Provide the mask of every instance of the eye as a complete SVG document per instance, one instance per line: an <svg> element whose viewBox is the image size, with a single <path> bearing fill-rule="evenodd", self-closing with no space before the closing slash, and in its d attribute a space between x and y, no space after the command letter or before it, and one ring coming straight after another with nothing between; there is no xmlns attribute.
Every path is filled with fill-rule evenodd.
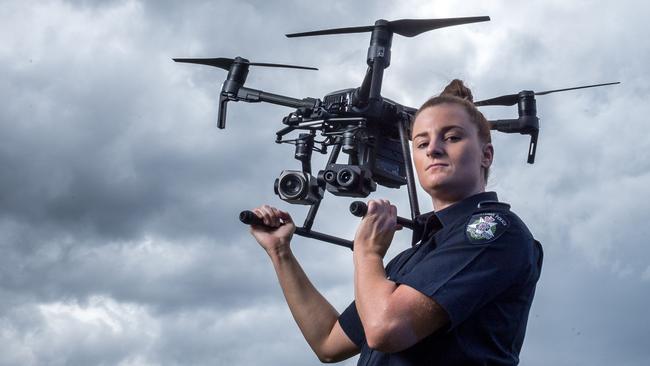
<svg viewBox="0 0 650 366"><path fill-rule="evenodd" d="M421 141L416 144L416 148L418 149L422 149L427 147L428 145L428 141Z"/></svg>
<svg viewBox="0 0 650 366"><path fill-rule="evenodd" d="M455 135L448 135L444 137L444 141L455 142L459 141L463 138L461 136L457 135L453 134Z"/></svg>

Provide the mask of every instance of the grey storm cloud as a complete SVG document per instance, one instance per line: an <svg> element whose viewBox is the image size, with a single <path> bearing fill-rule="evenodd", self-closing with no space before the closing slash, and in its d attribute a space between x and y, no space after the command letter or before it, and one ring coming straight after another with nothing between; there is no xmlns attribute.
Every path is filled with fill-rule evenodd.
<svg viewBox="0 0 650 366"><path fill-rule="evenodd" d="M287 108L262 104L230 103L227 130L215 129L217 93L226 73L221 69L174 63L172 57L245 57L255 61L317 66L319 71L251 69L247 86L297 97L323 97L327 92L359 85L365 70L367 34L288 40L283 34L313 29L369 24L380 18L390 19L491 15L492 21L439 30L411 39L396 36L383 92L389 98L416 107L454 78L466 79L478 100L531 88L537 91L610 81L623 81L618 86L542 96L537 99L541 128L537 161L532 167L524 163L528 144L526 136L494 134L496 158L488 188L497 191L528 224L545 246L546 258L521 357L524 365L644 365L650 356L644 342L650 335L650 324L645 313L650 303L650 226L645 223L650 214L650 136L647 132L650 48L645 39L647 5L626 1L594 5L583 1L469 4L446 1L332 1L325 4L295 1L5 1L0 8L0 99L0 288L0 365L185 365L318 364L287 310L269 261L237 219L237 212L266 202L288 209L299 223L307 208L288 205L273 195L272 182L283 169L299 169L291 146L273 143ZM352 262L349 250L297 237L292 246L314 283L340 311L352 300ZM327 196L314 229L351 239L358 221L345 212L350 200ZM401 216L409 215L406 191L380 188L374 197L387 197L398 205ZM488 118L512 118L516 110L492 107L483 110ZM408 232L399 232L389 257L407 247ZM422 211L432 209L422 190L418 191ZM325 156L316 155L314 166L325 163Z"/></svg>

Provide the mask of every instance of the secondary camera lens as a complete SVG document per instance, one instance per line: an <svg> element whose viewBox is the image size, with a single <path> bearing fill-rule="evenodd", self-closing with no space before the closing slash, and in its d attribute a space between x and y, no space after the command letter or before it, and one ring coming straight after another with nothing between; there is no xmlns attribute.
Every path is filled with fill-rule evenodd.
<svg viewBox="0 0 650 366"><path fill-rule="evenodd" d="M324 174L324 180L329 183L332 184L336 181L336 176L335 172L331 171L332 170L327 170Z"/></svg>
<svg viewBox="0 0 650 366"><path fill-rule="evenodd" d="M358 175L353 171L349 169L343 169L338 172L337 177L337 183L343 187L349 187L355 184L357 180Z"/></svg>

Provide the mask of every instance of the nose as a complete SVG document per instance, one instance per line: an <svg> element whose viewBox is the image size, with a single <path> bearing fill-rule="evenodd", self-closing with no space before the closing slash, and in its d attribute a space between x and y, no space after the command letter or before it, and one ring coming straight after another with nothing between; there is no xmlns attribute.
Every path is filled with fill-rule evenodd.
<svg viewBox="0 0 650 366"><path fill-rule="evenodd" d="M443 141L439 139L432 139L427 147L426 154L430 157L436 157L443 156L445 152L444 147Z"/></svg>

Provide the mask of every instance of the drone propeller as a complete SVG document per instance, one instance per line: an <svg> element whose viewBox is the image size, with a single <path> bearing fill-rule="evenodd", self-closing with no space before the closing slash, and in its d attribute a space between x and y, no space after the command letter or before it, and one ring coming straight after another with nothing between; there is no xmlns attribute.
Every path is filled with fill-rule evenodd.
<svg viewBox="0 0 650 366"><path fill-rule="evenodd" d="M480 101L473 103L477 106L511 106L517 104L520 98L520 94L509 94L485 100ZM610 83L597 84L591 85L560 89L552 90L541 92L535 92L534 95L544 95L552 93L572 90L588 88L611 85L618 84L621 82L612 82Z"/></svg>
<svg viewBox="0 0 650 366"><path fill-rule="evenodd" d="M246 59L239 57L234 59L230 58L176 58L172 59L176 62L199 64L217 67L229 71L233 64L237 63L242 64L256 66L271 67L288 68L312 70L318 70L317 68L311 67L300 66L283 64L263 63L259 63L251 62Z"/></svg>
<svg viewBox="0 0 650 366"><path fill-rule="evenodd" d="M317 68L284 64L262 63L255 63L241 57L233 58L172 58L176 62L206 65L221 68L229 72L226 80L223 84L219 99L218 118L217 127L224 130L227 110L227 103L231 100L238 100L238 92L242 89L248 74L248 66L253 66L274 67L313 70L318 70ZM255 101L259 101L260 95L252 93ZM249 88L249 92L257 92ZM285 99L281 97L277 100L281 101Z"/></svg>
<svg viewBox="0 0 650 366"><path fill-rule="evenodd" d="M393 33L408 37L413 37L425 32L436 29L451 26L477 22L488 21L491 19L487 16L482 16L478 17L447 18L443 19L404 19L386 22L389 30ZM297 37L338 34L370 32L376 28L374 24L369 26L364 26L340 28L288 34L285 36L290 38Z"/></svg>

